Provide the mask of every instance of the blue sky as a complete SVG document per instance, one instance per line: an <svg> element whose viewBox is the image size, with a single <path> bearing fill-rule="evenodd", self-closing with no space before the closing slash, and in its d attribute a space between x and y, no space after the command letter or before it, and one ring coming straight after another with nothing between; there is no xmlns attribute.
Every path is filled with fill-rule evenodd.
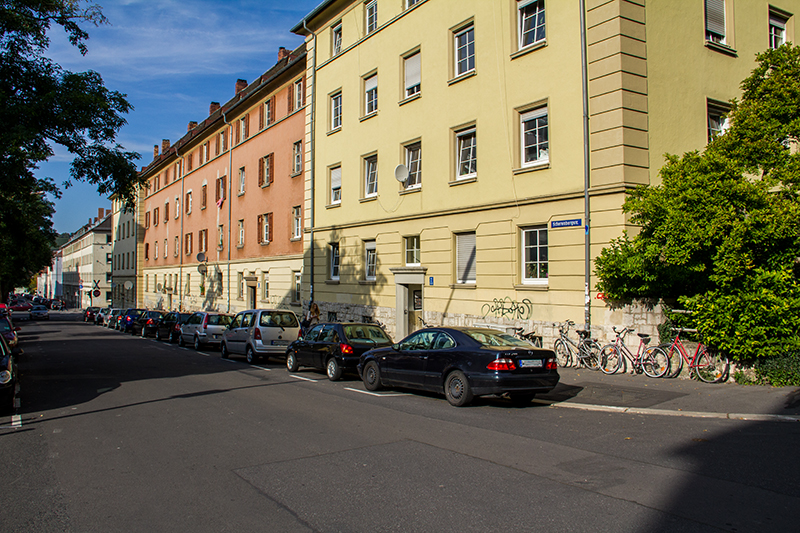
<svg viewBox="0 0 800 533"><path fill-rule="evenodd" d="M140 152L139 168L152 162L153 146L168 138L173 143L186 134L188 121L201 121L207 117L210 101L226 102L233 96L236 78L242 78L250 82L275 64L279 47L294 48L302 44L302 38L290 33L289 29L319 4L321 0L253 0L235 1L213 0L104 0L99 2L110 24L98 27L84 26L90 35L87 54L83 57L69 44L60 28L52 32L49 56L68 70L79 72L94 70L101 74L108 88L125 94L134 107L117 139L127 150ZM98 195L94 187L79 182L65 190L62 185L68 178L71 158L66 151L57 150L56 156L39 168L38 175L51 177L62 189L62 198L55 201L54 225L57 232L73 232L97 214L97 207L110 208L110 201Z"/></svg>

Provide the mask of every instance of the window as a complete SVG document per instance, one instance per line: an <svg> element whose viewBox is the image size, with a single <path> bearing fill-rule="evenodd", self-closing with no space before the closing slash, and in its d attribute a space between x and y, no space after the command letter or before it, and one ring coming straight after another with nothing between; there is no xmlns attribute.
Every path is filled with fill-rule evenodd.
<svg viewBox="0 0 800 533"><path fill-rule="evenodd" d="M331 204L341 204L341 167L335 167L330 170L330 174L331 194L330 200Z"/></svg>
<svg viewBox="0 0 800 533"><path fill-rule="evenodd" d="M543 107L520 115L521 127L521 145L522 149L521 162L523 167L546 163L549 162L548 121L547 107Z"/></svg>
<svg viewBox="0 0 800 533"><path fill-rule="evenodd" d="M471 25L455 34L455 77L474 71L475 67L474 29L472 25Z"/></svg>
<svg viewBox="0 0 800 533"><path fill-rule="evenodd" d="M245 193L245 167L241 167L239 170L239 181L238 194L241 195Z"/></svg>
<svg viewBox="0 0 800 533"><path fill-rule="evenodd" d="M548 276L548 235L546 226L539 226L522 230L522 247L523 253L522 262L523 268L522 277L523 283L546 283Z"/></svg>
<svg viewBox="0 0 800 533"><path fill-rule="evenodd" d="M185 294L189 295L191 291L191 275L192 274L188 273L186 275Z"/></svg>
<svg viewBox="0 0 800 533"><path fill-rule="evenodd" d="M274 97L264 102L262 110L262 119L263 123L262 128L271 125L274 121Z"/></svg>
<svg viewBox="0 0 800 533"><path fill-rule="evenodd" d="M331 129L334 130L340 128L342 124L342 94L343 93L339 92L331 96Z"/></svg>
<svg viewBox="0 0 800 533"><path fill-rule="evenodd" d="M406 154L406 165L409 170L409 176L406 182L405 187L406 189L421 188L421 143L417 142L407 146L405 150Z"/></svg>
<svg viewBox="0 0 800 533"><path fill-rule="evenodd" d="M404 59L405 96L407 98L419 93L421 90L421 52L417 52L405 58Z"/></svg>
<svg viewBox="0 0 800 533"><path fill-rule="evenodd" d="M270 185L273 181L274 152L263 157L259 160L258 183L260 187L265 187Z"/></svg>
<svg viewBox="0 0 800 533"><path fill-rule="evenodd" d="M302 172L302 141L298 141L293 144L293 174L296 175Z"/></svg>
<svg viewBox="0 0 800 533"><path fill-rule="evenodd" d="M302 277L301 272L294 272L294 283L293 300L292 298L293 303L297 303L301 302L301 296L302 298L301 289L301 285Z"/></svg>
<svg viewBox="0 0 800 533"><path fill-rule="evenodd" d="M149 243L145 243L144 253L145 257L144 256L145 260L149 260L150 250L150 245Z"/></svg>
<svg viewBox="0 0 800 533"><path fill-rule="evenodd" d="M208 239L207 228L202 230L198 231L198 246L199 252L207 252Z"/></svg>
<svg viewBox="0 0 800 533"><path fill-rule="evenodd" d="M409 8L420 2L422 0L407 0L406 3L406 8Z"/></svg>
<svg viewBox="0 0 800 533"><path fill-rule="evenodd" d="M220 207L226 198L226 176L222 176L216 180L216 202L218 207Z"/></svg>
<svg viewBox="0 0 800 533"><path fill-rule="evenodd" d="M366 30L367 34L374 32L377 28L377 0L370 0L366 5L365 11L366 21Z"/></svg>
<svg viewBox="0 0 800 533"><path fill-rule="evenodd" d="M269 273L265 271L262 275L262 300L269 300Z"/></svg>
<svg viewBox="0 0 800 533"><path fill-rule="evenodd" d="M457 172L456 179L462 179L475 177L477 173L476 133L475 127L465 130L456 133L457 145Z"/></svg>
<svg viewBox="0 0 800 533"><path fill-rule="evenodd" d="M298 110L302 108L304 104L304 100L305 96L304 91L303 82L302 78L294 83L294 110Z"/></svg>
<svg viewBox="0 0 800 533"><path fill-rule="evenodd" d="M159 188L160 190L160 174L154 178L154 191L157 191Z"/></svg>
<svg viewBox="0 0 800 533"><path fill-rule="evenodd" d="M168 239L165 238L164 241L163 253L163 257L166 259L168 256Z"/></svg>
<svg viewBox="0 0 800 533"><path fill-rule="evenodd" d="M205 209L207 206L207 185L203 184L201 188L201 209Z"/></svg>
<svg viewBox="0 0 800 533"><path fill-rule="evenodd" d="M786 30L787 18L777 13L770 11L769 16L769 47L772 49L777 49L786 42Z"/></svg>
<svg viewBox="0 0 800 533"><path fill-rule="evenodd" d="M184 247L185 245L185 254L187 255L191 255L193 251L193 241L192 243L193 234L191 233L187 233L184 238L185 240Z"/></svg>
<svg viewBox="0 0 800 533"><path fill-rule="evenodd" d="M341 22L332 27L331 34L331 55L334 56L341 52L342 40L342 26Z"/></svg>
<svg viewBox="0 0 800 533"><path fill-rule="evenodd" d="M174 257L178 257L180 253L180 236L176 235L174 238L174 254L173 252Z"/></svg>
<svg viewBox="0 0 800 533"><path fill-rule="evenodd" d="M272 222L273 218L273 213L266 213L258 216L259 238L259 244L268 244L272 241L273 237L272 230L273 226Z"/></svg>
<svg viewBox="0 0 800 533"><path fill-rule="evenodd" d="M176 196L174 200L175 200L175 219L178 219L180 215L180 200L179 196Z"/></svg>
<svg viewBox="0 0 800 533"><path fill-rule="evenodd" d="M192 210L192 192L191 190L186 193L185 202L185 206L186 214L190 214Z"/></svg>
<svg viewBox="0 0 800 533"><path fill-rule="evenodd" d="M158 259L158 241L155 241L154 244L154 259Z"/></svg>
<svg viewBox="0 0 800 533"><path fill-rule="evenodd" d="M519 0L517 4L518 8L519 46L520 49L545 40L545 17L544 0Z"/></svg>
<svg viewBox="0 0 800 533"><path fill-rule="evenodd" d="M302 215L301 206L296 206L292 208L293 225L292 223L292 239L299 239L302 234Z"/></svg>
<svg viewBox="0 0 800 533"><path fill-rule="evenodd" d="M157 207L153 209L153 222L154 226L158 226L160 218L159 217L159 207L158 209Z"/></svg>
<svg viewBox="0 0 800 533"><path fill-rule="evenodd" d="M364 159L364 164L365 197L373 197L377 195L377 154Z"/></svg>
<svg viewBox="0 0 800 533"><path fill-rule="evenodd" d="M244 235L245 231L244 220L238 220L238 240L237 244L239 248L244 246Z"/></svg>
<svg viewBox="0 0 800 533"><path fill-rule="evenodd" d="M238 143L245 140L249 137L249 114L247 114L239 120L239 126L237 130L237 135L236 142Z"/></svg>
<svg viewBox="0 0 800 533"><path fill-rule="evenodd" d="M338 243L330 243L329 246L329 261L330 269L329 273L332 280L338 280L340 273L340 252Z"/></svg>
<svg viewBox="0 0 800 533"><path fill-rule="evenodd" d="M726 44L726 33L725 0L705 0L705 18L706 40L712 42L722 44Z"/></svg>
<svg viewBox="0 0 800 533"><path fill-rule="evenodd" d="M209 160L209 142L207 142L202 145L201 153L200 157L201 159L200 163L201 165Z"/></svg>
<svg viewBox="0 0 800 533"><path fill-rule="evenodd" d="M457 281L458 284L474 284L476 280L476 233L470 233L456 234L456 251Z"/></svg>
<svg viewBox="0 0 800 533"><path fill-rule="evenodd" d="M717 136L724 134L727 130L729 126L729 122L726 115L730 111L730 107L726 104L709 100L707 103L708 129L708 142L710 142Z"/></svg>
<svg viewBox="0 0 800 533"><path fill-rule="evenodd" d="M194 154L190 153L186 155L186 164L187 172L191 172L193 168L193 155Z"/></svg>
<svg viewBox="0 0 800 533"><path fill-rule="evenodd" d="M150 226L150 216L151 214L148 210L145 214L145 229L148 229Z"/></svg>
<svg viewBox="0 0 800 533"><path fill-rule="evenodd" d="M365 260L366 270L365 272L366 280L370 281L376 279L377 269L376 243L373 239L372 241L365 241L364 245L365 247Z"/></svg>
<svg viewBox="0 0 800 533"><path fill-rule="evenodd" d="M237 272L237 296L239 300L243 299L244 287L244 281L242 272ZM248 324L250 320L246 320L252 318L252 314L249 314L244 317Z"/></svg>
<svg viewBox="0 0 800 533"><path fill-rule="evenodd" d="M222 250L224 247L224 225L218 225L218 234L217 245L218 249Z"/></svg>
<svg viewBox="0 0 800 533"><path fill-rule="evenodd" d="M167 200L164 205L164 221L165 223L168 222L169 218L169 203Z"/></svg>
<svg viewBox="0 0 800 533"><path fill-rule="evenodd" d="M365 115L369 115L376 112L378 108L377 75L373 75L364 80L365 102Z"/></svg>
<svg viewBox="0 0 800 533"><path fill-rule="evenodd" d="M421 264L420 257L420 235L405 237L405 264L408 266L416 266Z"/></svg>

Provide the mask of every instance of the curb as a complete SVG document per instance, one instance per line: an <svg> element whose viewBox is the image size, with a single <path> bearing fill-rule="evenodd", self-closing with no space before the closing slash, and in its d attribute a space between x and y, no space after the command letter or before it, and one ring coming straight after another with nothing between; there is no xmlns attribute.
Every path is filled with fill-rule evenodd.
<svg viewBox="0 0 800 533"><path fill-rule="evenodd" d="M563 407L590 411L605 412L627 413L649 415L723 419L757 421L788 422L800 422L800 415L747 414L743 413L722 413L691 411L670 410L646 408L639 408L564 402L556 402L545 400L533 399L533 403L555 407Z"/></svg>

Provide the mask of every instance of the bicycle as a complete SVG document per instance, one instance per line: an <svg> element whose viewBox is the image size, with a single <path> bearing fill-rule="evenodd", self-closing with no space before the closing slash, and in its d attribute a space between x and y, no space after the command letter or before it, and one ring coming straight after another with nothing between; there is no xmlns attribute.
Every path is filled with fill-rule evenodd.
<svg viewBox="0 0 800 533"><path fill-rule="evenodd" d="M535 331L531 331L523 334L523 327L514 327L514 336L522 340L524 340L536 347L541 348L543 347L543 343L542 336L535 333Z"/></svg>
<svg viewBox="0 0 800 533"><path fill-rule="evenodd" d="M650 336L642 333L638 333L640 340L636 354L633 354L624 341L624 336L635 331L626 327L619 331L613 327L616 337L613 342L603 347L600 356L600 370L606 374L613 374L624 368L626 372L628 360L636 373L645 373L648 377L655 378L663 377L669 371L669 359L666 351L658 346L649 346Z"/></svg>
<svg viewBox="0 0 800 533"><path fill-rule="evenodd" d="M688 364L690 373L694 373L701 381L708 383L717 383L726 381L729 374L730 363L729 359L718 354L711 354L700 338L692 358L680 339L681 332L698 333L694 328L670 328L677 333L674 339L669 345L662 345L669 359L669 370L668 377L674 378L680 374L684 364Z"/></svg>
<svg viewBox="0 0 800 533"><path fill-rule="evenodd" d="M577 343L567 336L569 328L575 324L573 321L569 320L559 325L559 337L554 344L554 349L558 366L562 367L575 366L575 367L584 366L592 370L597 370L599 367L599 361L600 347L596 340L590 338L590 331L586 330L576 330L579 336L579 340Z"/></svg>

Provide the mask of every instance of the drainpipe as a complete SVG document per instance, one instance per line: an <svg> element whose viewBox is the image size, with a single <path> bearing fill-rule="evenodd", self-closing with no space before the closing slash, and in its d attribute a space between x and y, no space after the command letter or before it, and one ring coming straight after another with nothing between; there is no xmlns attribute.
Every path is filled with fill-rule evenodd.
<svg viewBox="0 0 800 533"><path fill-rule="evenodd" d="M231 230L232 210L231 212L233 171L232 163L233 141L233 127L230 128L229 151L228 182L228 192L227 196L228 210L228 235L227 258L227 312L230 313L231 305L230 287L231 265ZM226 112L223 110L223 122L228 126L232 126L227 120Z"/></svg>
<svg viewBox="0 0 800 533"><path fill-rule="evenodd" d="M312 88L311 105L310 161L309 169L310 175L310 186L311 190L310 205L310 276L309 291L310 303L314 303L314 283L315 277L314 256L315 242L314 238L315 232L315 132L316 88L316 73L317 35L308 28L306 24L306 20L304 17L303 22L304 29L313 36L314 47L314 53L312 63L312 77L311 84Z"/></svg>
<svg viewBox="0 0 800 533"><path fill-rule="evenodd" d="M581 32L581 61L582 83L583 115L584 157L584 209L585 231L585 304L584 309L586 329L590 331L591 323L591 299L590 295L591 271L590 226L590 200L589 196L590 180L590 152L589 119L588 73L585 4L585 0L579 0Z"/></svg>
<svg viewBox="0 0 800 533"><path fill-rule="evenodd" d="M185 246L184 225L184 216L186 207L184 203L186 199L185 192L185 175L181 177L181 192L179 204L176 207L180 206L181 212L179 212L180 220L179 249L179 275L178 279L179 293L178 311L183 311L183 292L182 275L184 259L184 254L183 247Z"/></svg>

